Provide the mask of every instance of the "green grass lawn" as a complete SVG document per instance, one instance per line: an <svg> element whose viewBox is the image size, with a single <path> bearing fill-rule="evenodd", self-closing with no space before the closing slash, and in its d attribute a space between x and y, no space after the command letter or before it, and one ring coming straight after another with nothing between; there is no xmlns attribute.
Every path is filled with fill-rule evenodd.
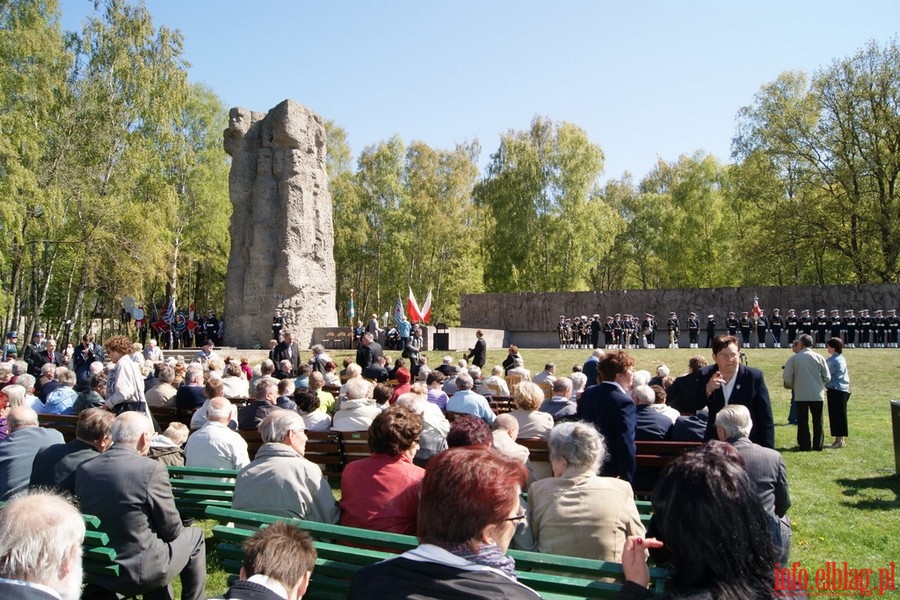
<svg viewBox="0 0 900 600"><path fill-rule="evenodd" d="M772 401L776 427L776 447L782 452L787 466L792 502L789 514L793 522L792 561L799 561L812 575L827 562L847 563L851 568L883 568L900 556L900 480L895 471L890 400L900 398L900 349L848 349L844 352L851 378L848 445L842 449L803 453L794 451L796 444L796 428L787 424L790 394L782 385L781 368L791 354L790 349L748 349L747 356L750 366L763 370ZM656 349L628 351L635 357L636 368L655 372L657 365L665 362L676 376L686 371L689 356L700 353L712 362L710 350ZM590 350L522 349L520 353L533 374L541 370L546 362L555 362L558 374L568 373L574 364L582 364L590 354ZM211 556L208 594L224 592L224 579ZM487 368L502 361L506 354L504 349L489 350ZM431 365L438 365L444 353L459 359L462 353L425 352ZM337 359L350 355L350 351L333 351L332 356ZM833 439L829 435L826 410L825 417L826 445ZM387 352L394 358L400 352Z"/></svg>

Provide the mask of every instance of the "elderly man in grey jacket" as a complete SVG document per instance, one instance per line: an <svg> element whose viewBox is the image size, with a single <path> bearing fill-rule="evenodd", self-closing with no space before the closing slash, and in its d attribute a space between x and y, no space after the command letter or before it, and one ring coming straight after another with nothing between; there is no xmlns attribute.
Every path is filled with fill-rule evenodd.
<svg viewBox="0 0 900 600"><path fill-rule="evenodd" d="M825 397L825 385L831 380L825 358L811 350L814 342L810 334L801 334L791 347L795 353L784 366L783 375L784 387L793 391L793 397L797 410L798 429L796 434L800 451L822 450L824 445L823 417L823 408ZM812 439L810 439L809 422L809 413L812 413L813 427Z"/></svg>
<svg viewBox="0 0 900 600"><path fill-rule="evenodd" d="M337 524L339 517L339 510L329 485L320 468L303 456L307 439L303 419L297 412L286 410L275 410L260 423L259 430L264 443L251 463L239 471L236 480L232 508L285 517L293 517L312 521Z"/></svg>

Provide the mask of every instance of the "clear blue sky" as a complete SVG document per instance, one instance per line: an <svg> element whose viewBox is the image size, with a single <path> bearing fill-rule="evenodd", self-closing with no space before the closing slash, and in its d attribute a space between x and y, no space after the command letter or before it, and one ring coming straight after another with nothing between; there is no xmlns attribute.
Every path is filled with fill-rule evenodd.
<svg viewBox="0 0 900 600"><path fill-rule="evenodd" d="M416 139L441 149L476 137L482 145L482 167L498 146L501 132L527 128L535 114L575 123L606 153L604 180L630 172L640 180L660 158L670 161L702 149L727 162L738 109L751 103L760 86L787 70L812 71L855 53L871 39L883 43L896 36L900 23L900 1L867 1L628 1L356 0L149 0L146 4L156 24L182 30L191 80L209 85L226 104L264 112L289 97L345 127L354 153L397 133L407 143ZM92 7L90 0L60 0L65 30L76 29Z"/></svg>

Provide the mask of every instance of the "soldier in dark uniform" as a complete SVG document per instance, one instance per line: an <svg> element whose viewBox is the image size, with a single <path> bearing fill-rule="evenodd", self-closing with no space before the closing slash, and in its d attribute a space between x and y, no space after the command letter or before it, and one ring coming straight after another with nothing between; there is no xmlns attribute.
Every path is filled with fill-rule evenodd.
<svg viewBox="0 0 900 600"><path fill-rule="evenodd" d="M620 313L616 313L614 317L614 348L622 348L624 344L623 335L623 325L622 316Z"/></svg>
<svg viewBox="0 0 900 600"><path fill-rule="evenodd" d="M207 316L203 323L205 339L212 340L214 345L219 345L218 333L219 329L219 321L212 310L208 311Z"/></svg>
<svg viewBox="0 0 900 600"><path fill-rule="evenodd" d="M607 316L603 328L605 348L609 349L613 347L614 343L615 333L615 325L614 320L612 316Z"/></svg>
<svg viewBox="0 0 900 600"><path fill-rule="evenodd" d="M801 313L799 325L799 329L801 333L805 334L812 335L813 330L814 326L814 322L809 309L804 309Z"/></svg>
<svg viewBox="0 0 900 600"><path fill-rule="evenodd" d="M622 328L623 346L627 349L632 349L633 337L635 325L630 314L625 314L622 323Z"/></svg>
<svg viewBox="0 0 900 600"><path fill-rule="evenodd" d="M275 309L275 313L272 320L272 338L276 340L280 343L282 340L282 332L284 325L284 318L281 309Z"/></svg>
<svg viewBox="0 0 900 600"><path fill-rule="evenodd" d="M816 340L817 347L824 348L827 337L827 330L829 321L824 309L818 309L815 320Z"/></svg>
<svg viewBox="0 0 900 600"><path fill-rule="evenodd" d="M680 332L680 326L679 321L675 312L670 312L667 321L667 327L669 343L669 348L678 348L678 336Z"/></svg>
<svg viewBox="0 0 900 600"><path fill-rule="evenodd" d="M843 322L840 316L840 310L834 309L830 311L829 325L829 329L830 337L834 337L841 338L841 331L843 327Z"/></svg>
<svg viewBox="0 0 900 600"><path fill-rule="evenodd" d="M796 340L800 323L800 320L794 308L789 309L785 320L785 324L787 328L787 346L791 347L794 341Z"/></svg>
<svg viewBox="0 0 900 600"><path fill-rule="evenodd" d="M887 326L887 346L893 348L898 348L898 332L900 332L900 317L895 309L890 309L886 318Z"/></svg>
<svg viewBox="0 0 900 600"><path fill-rule="evenodd" d="M729 312L726 319L726 328L729 336L736 337L739 326L739 321L736 317L734 312Z"/></svg>
<svg viewBox="0 0 900 600"><path fill-rule="evenodd" d="M716 333L716 320L714 314L709 314L707 318L706 331L707 338L706 341L706 348L711 348L711 340L715 337Z"/></svg>
<svg viewBox="0 0 900 600"><path fill-rule="evenodd" d="M747 311L743 311L739 320L739 326L742 338L742 346L746 348L750 347L750 343L751 331L753 327L753 321L748 317L749 313Z"/></svg>
<svg viewBox="0 0 900 600"><path fill-rule="evenodd" d="M579 348L586 349L591 347L591 323L586 315L582 315L579 333Z"/></svg>
<svg viewBox="0 0 900 600"><path fill-rule="evenodd" d="M603 325L601 322L599 314L594 314L591 320L590 326L591 338L591 347L595 349L600 348L599 343L601 330Z"/></svg>
<svg viewBox="0 0 900 600"><path fill-rule="evenodd" d="M877 309L873 318L873 340L874 344L873 347L881 348L885 347L885 341L887 325L886 320L883 314L883 310Z"/></svg>
<svg viewBox="0 0 900 600"><path fill-rule="evenodd" d="M860 316L858 322L858 340L860 348L870 348L870 333L872 325L872 321L867 309L862 309L860 312Z"/></svg>
<svg viewBox="0 0 900 600"><path fill-rule="evenodd" d="M769 319L769 323L773 339L773 348L781 348L781 335L784 322L783 318L780 314L780 309L774 308L772 314Z"/></svg>
<svg viewBox="0 0 900 600"><path fill-rule="evenodd" d="M655 348L655 337L657 326L654 316L650 313L646 313L643 321L641 325L643 333L646 339L646 344L648 348Z"/></svg>
<svg viewBox="0 0 900 600"><path fill-rule="evenodd" d="M699 348L699 338L700 322L695 312L690 312L687 324L688 325L689 341L689 348Z"/></svg>
<svg viewBox="0 0 900 600"><path fill-rule="evenodd" d="M761 314L755 317L755 326L757 334L757 348L766 348L766 334L768 327L768 319L763 315Z"/></svg>
<svg viewBox="0 0 900 600"><path fill-rule="evenodd" d="M558 324L557 329L558 330L559 346L560 349L564 349L566 346L566 338L565 334L566 326L566 320L564 315L560 315Z"/></svg>
<svg viewBox="0 0 900 600"><path fill-rule="evenodd" d="M631 324L631 344L633 348L640 348L640 341L642 337L639 320L633 315L628 315L629 321Z"/></svg>
<svg viewBox="0 0 900 600"><path fill-rule="evenodd" d="M844 317L842 321L842 325L844 330L844 336L843 338L845 346L851 348L855 348L858 324L858 319L855 314L853 309L846 309Z"/></svg>

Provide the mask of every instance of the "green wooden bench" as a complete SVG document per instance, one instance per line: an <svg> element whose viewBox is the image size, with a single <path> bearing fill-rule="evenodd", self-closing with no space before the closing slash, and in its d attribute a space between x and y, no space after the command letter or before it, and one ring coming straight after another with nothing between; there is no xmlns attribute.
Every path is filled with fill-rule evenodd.
<svg viewBox="0 0 900 600"><path fill-rule="evenodd" d="M169 466L168 470L176 505L182 518L204 518L206 507L213 506L230 508L232 503L237 470L209 469L190 467ZM221 481L220 478L229 478L229 481Z"/></svg>
<svg viewBox="0 0 900 600"><path fill-rule="evenodd" d="M83 515L86 528L85 538L83 544L83 557L82 561L85 574L85 582L92 583L92 575L99 575L107 577L114 577L119 575L119 566L116 561L116 551L109 546L109 539L106 533L100 531L100 519L91 515Z"/></svg>
<svg viewBox="0 0 900 600"><path fill-rule="evenodd" d="M206 512L206 517L235 526L218 525L213 528L213 536L218 542L224 570L233 575L239 572L241 561L240 543L260 527L282 520L296 524L310 533L319 554L309 593L314 598L345 598L352 576L360 567L393 557L418 545L416 537L294 519L287 519L243 511L238 511L210 506ZM540 593L543 598L565 600L576 598L612 598L620 588L624 577L621 565L617 563L515 550L510 550L509 555L516 559L518 580ZM651 567L652 588L656 594L663 594L668 570ZM597 581L601 577L615 581Z"/></svg>

